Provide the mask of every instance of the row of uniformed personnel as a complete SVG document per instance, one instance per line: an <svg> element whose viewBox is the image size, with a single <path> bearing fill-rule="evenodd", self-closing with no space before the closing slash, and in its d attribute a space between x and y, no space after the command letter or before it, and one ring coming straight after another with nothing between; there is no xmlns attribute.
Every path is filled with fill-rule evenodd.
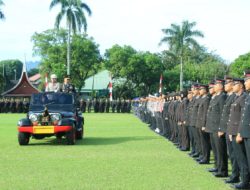
<svg viewBox="0 0 250 190"><path fill-rule="evenodd" d="M225 182L235 184L235 189L246 189L250 188L249 184L250 178L250 87L250 72L247 71L244 79L234 79L227 76L222 80L218 79L208 85L201 85L197 84L193 85L191 90L186 93L183 92L157 98L153 97L149 97L140 99L139 106L134 108L137 115L141 120L149 124L152 129L175 143L181 151L192 151L188 154L192 157L200 164L209 164L211 149L214 156L214 168L208 170L218 177L228 177L228 161L229 159L232 167L232 172L229 178Z"/></svg>
<svg viewBox="0 0 250 190"><path fill-rule="evenodd" d="M113 100L111 101L107 98L101 98L103 99L99 99L89 100L89 99L86 101L82 99L80 101L80 108L82 112L86 112L87 111L90 113L92 110L93 109L95 113L104 113L104 112L108 113L112 111L112 113L116 113L114 112L121 113L130 113L131 111L131 101L129 100Z"/></svg>
<svg viewBox="0 0 250 190"><path fill-rule="evenodd" d="M11 99L7 98L3 98L5 99L0 99L0 113L26 113L28 111L29 105L29 100L25 98L13 98Z"/></svg>

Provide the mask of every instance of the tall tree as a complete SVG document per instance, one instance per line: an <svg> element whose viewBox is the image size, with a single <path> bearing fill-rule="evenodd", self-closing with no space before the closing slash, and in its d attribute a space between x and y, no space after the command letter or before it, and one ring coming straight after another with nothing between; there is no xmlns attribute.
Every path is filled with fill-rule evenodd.
<svg viewBox="0 0 250 190"><path fill-rule="evenodd" d="M0 20L4 20L5 18L5 16L1 9L1 7L0 10ZM0 1L0 7L2 6L4 5L3 1L1 0Z"/></svg>
<svg viewBox="0 0 250 190"><path fill-rule="evenodd" d="M250 52L242 55L241 55L233 61L230 65L230 75L232 75L234 77L242 77L245 70L246 70L250 69Z"/></svg>
<svg viewBox="0 0 250 190"><path fill-rule="evenodd" d="M162 33L163 32L165 36L161 39L160 44L165 43L169 44L169 51L173 53L177 57L178 57L180 64L180 90L183 90L183 61L184 63L183 57L185 53L186 50L190 48L199 48L199 44L198 43L195 39L195 37L204 37L203 33L201 31L192 29L196 26L196 22L183 21L181 25L173 24L171 24L171 27L166 29L162 29Z"/></svg>
<svg viewBox="0 0 250 190"><path fill-rule="evenodd" d="M58 81L62 81L66 74L66 67L65 63L67 51L66 52L67 40L67 31L62 29L58 30L54 29L52 30L48 30L41 33L36 33L32 36L33 46L33 54L41 57L40 72L42 75L55 73L58 77ZM93 38L88 37L86 34L77 34L73 36L71 44L72 46L72 60L71 75L72 81L80 92L85 83L85 79L89 77L94 73L100 69L101 65L101 56L98 48L98 44L95 43ZM43 87L41 85L41 90Z"/></svg>
<svg viewBox="0 0 250 190"><path fill-rule="evenodd" d="M70 71L71 51L71 32L73 31L74 34L78 33L76 32L81 32L82 26L86 32L87 28L87 23L84 11L86 11L90 16L91 14L91 10L87 4L82 2L82 0L52 0L51 4L50 5L50 9L51 9L58 5L61 5L61 9L56 18L55 25L56 28L59 28L61 21L65 16L66 18L66 22L68 29L68 33L67 54L67 75L70 75Z"/></svg>
<svg viewBox="0 0 250 190"><path fill-rule="evenodd" d="M122 47L118 45L114 45L113 47L107 50L105 54L105 66L112 74L113 79L115 80L120 78L124 79L124 82L117 85L114 81L114 92L117 86L121 89L128 89L135 92L131 94L142 95L147 95L148 93L155 92L158 87L160 74L162 73L163 68L160 55L147 52L138 52L130 46L124 46ZM126 88L123 86L128 86Z"/></svg>

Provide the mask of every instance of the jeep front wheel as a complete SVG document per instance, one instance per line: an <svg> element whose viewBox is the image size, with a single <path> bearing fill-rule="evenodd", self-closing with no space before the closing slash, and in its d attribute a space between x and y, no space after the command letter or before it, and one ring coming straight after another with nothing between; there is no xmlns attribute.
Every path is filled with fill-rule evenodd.
<svg viewBox="0 0 250 190"><path fill-rule="evenodd" d="M29 142L30 137L29 134L21 132L20 133L19 131L18 136L19 145L27 145Z"/></svg>
<svg viewBox="0 0 250 190"><path fill-rule="evenodd" d="M66 133L66 140L68 145L74 145L75 143L75 138L76 140L75 134L75 130L74 125L71 130Z"/></svg>

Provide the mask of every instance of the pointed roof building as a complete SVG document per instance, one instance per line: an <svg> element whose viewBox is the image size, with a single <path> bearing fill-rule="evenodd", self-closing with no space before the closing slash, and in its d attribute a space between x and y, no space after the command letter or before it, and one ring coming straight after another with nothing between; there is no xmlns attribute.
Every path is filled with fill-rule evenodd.
<svg viewBox="0 0 250 190"><path fill-rule="evenodd" d="M29 97L34 93L39 93L40 91L31 84L27 75L26 69L26 65L24 62L23 67L23 69L22 74L19 80L19 81L14 87L7 91L1 94L2 96L7 97Z"/></svg>

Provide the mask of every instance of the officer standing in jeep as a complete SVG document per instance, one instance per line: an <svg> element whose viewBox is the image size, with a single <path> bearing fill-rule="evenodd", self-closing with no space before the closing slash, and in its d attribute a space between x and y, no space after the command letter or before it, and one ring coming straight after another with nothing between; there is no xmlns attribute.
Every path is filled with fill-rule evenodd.
<svg viewBox="0 0 250 190"><path fill-rule="evenodd" d="M64 80L64 82L62 86L62 91L68 93L76 93L75 86L74 85L70 83L70 78L69 77L65 77Z"/></svg>

